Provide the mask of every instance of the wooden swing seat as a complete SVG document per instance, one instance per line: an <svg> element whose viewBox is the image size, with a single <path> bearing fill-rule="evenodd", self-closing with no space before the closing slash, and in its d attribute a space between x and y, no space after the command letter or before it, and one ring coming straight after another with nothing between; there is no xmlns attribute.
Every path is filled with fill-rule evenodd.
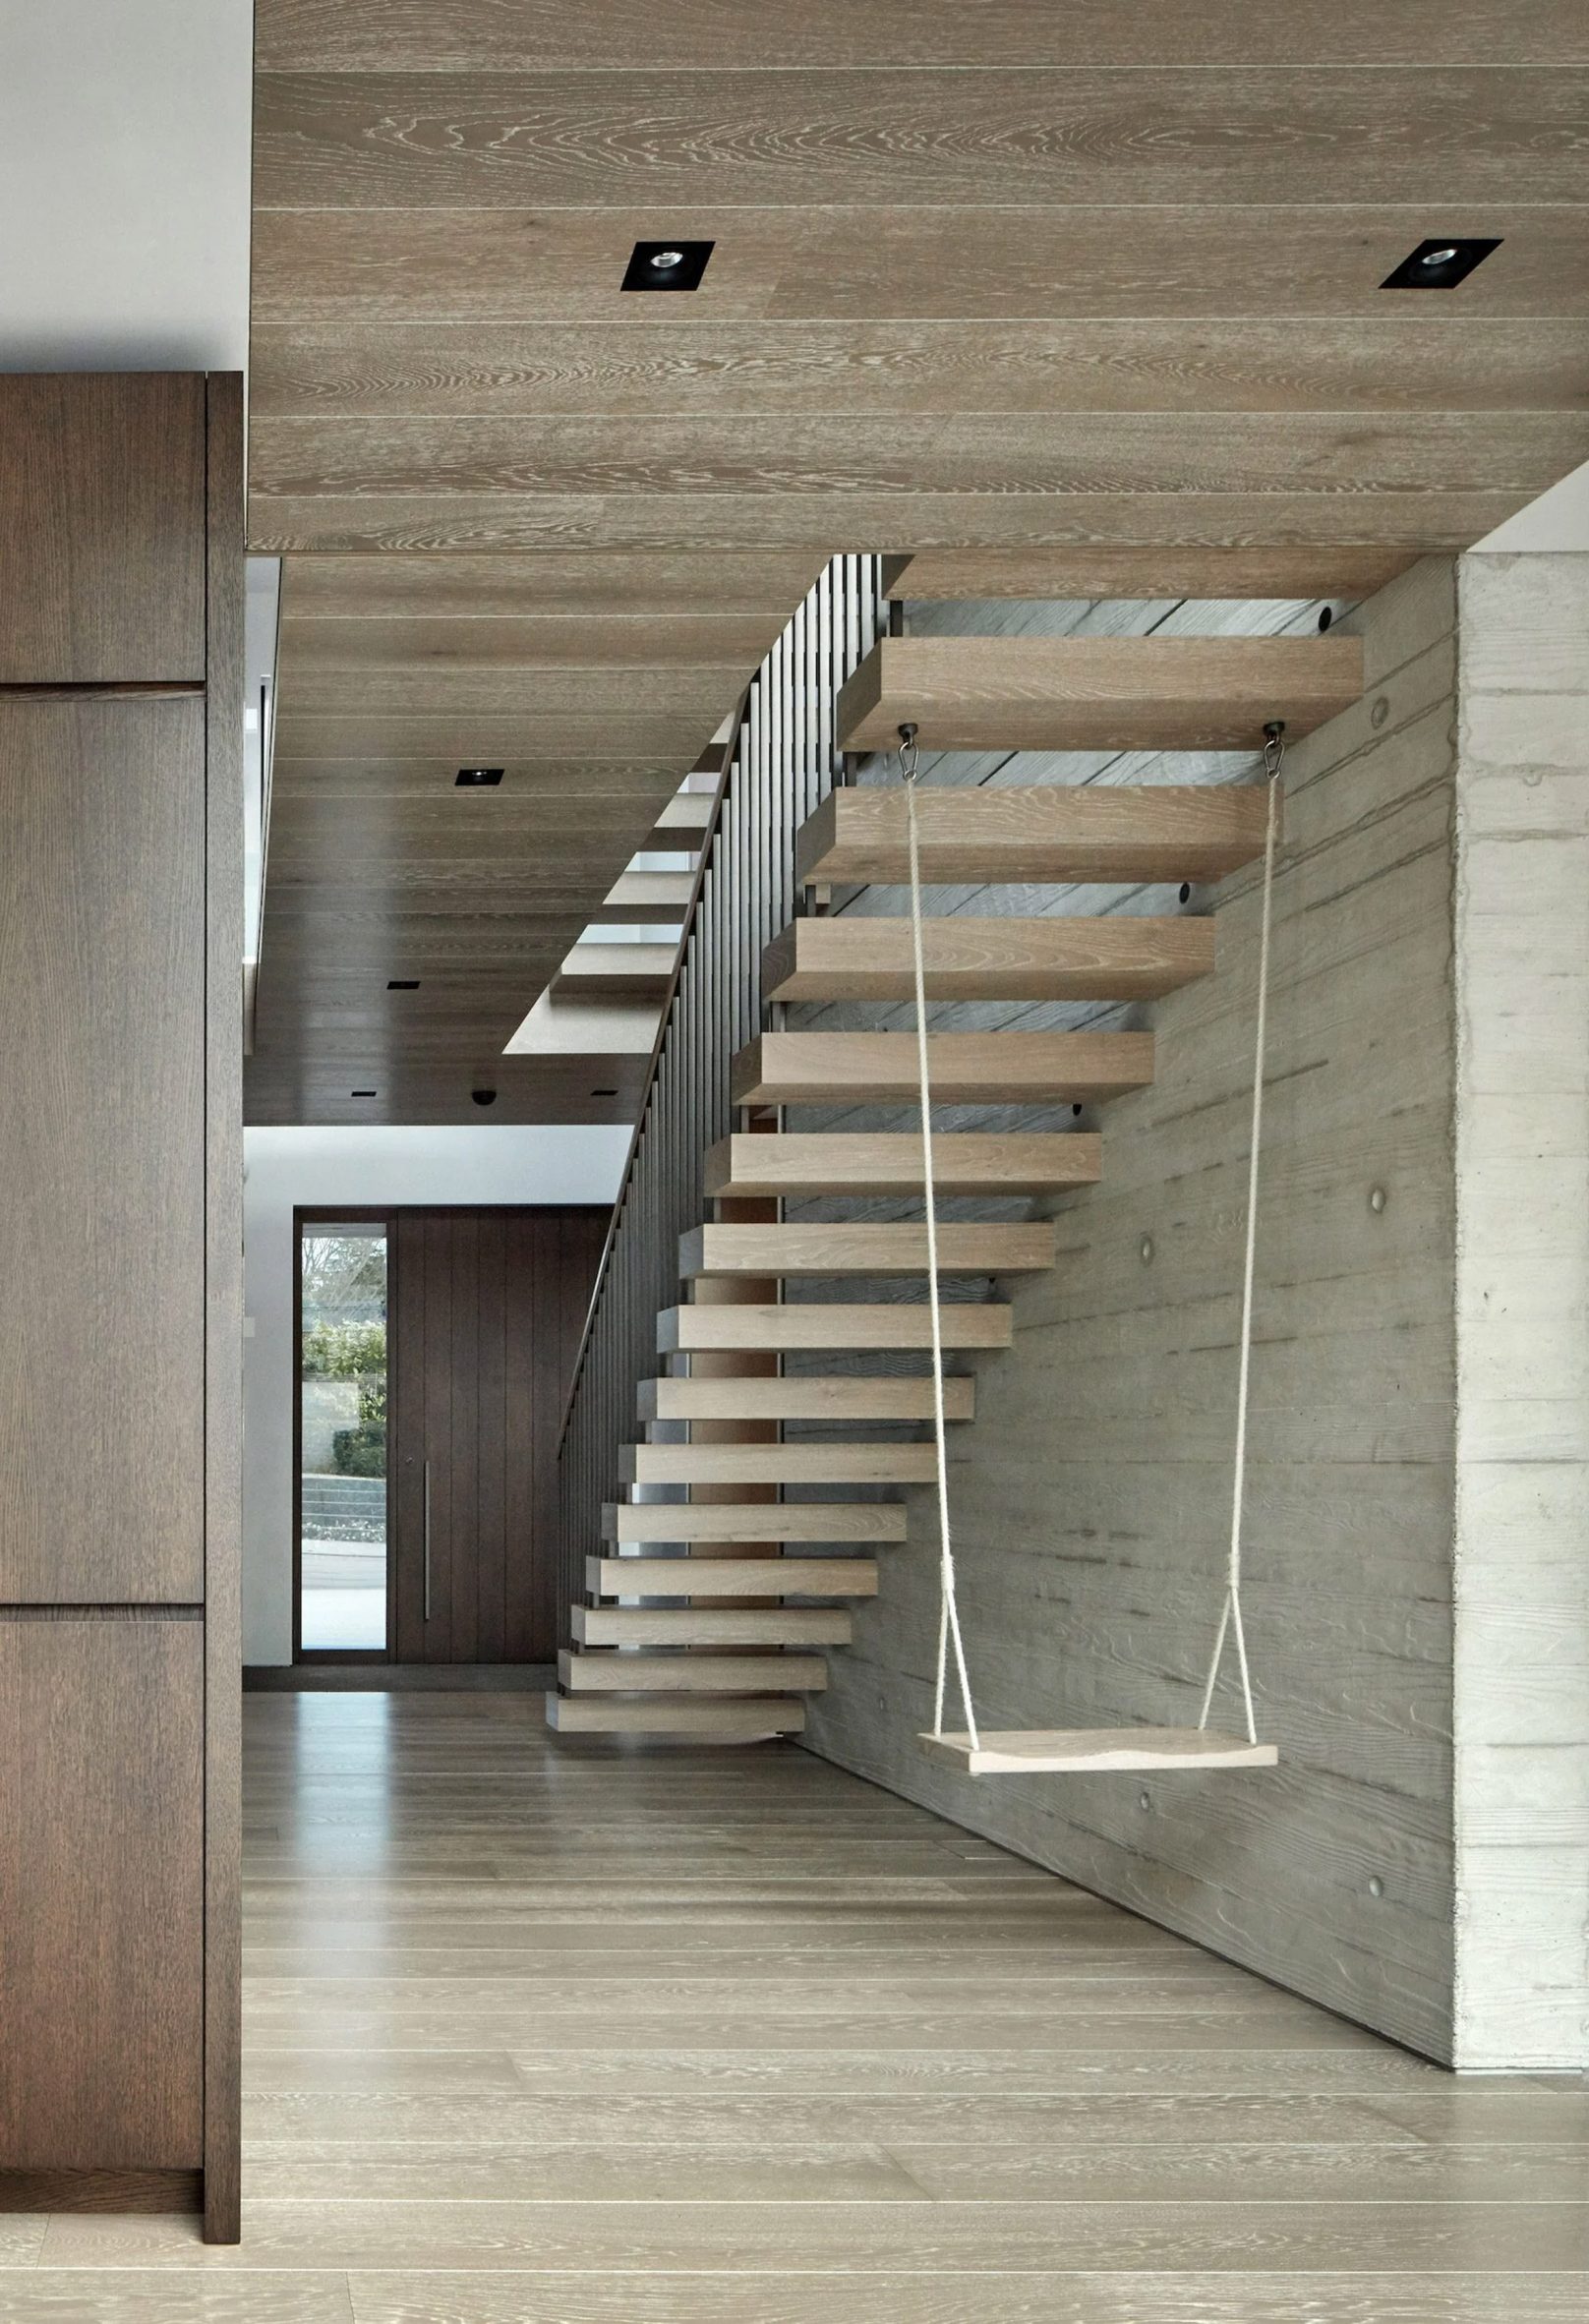
<svg viewBox="0 0 1589 2324"><path fill-rule="evenodd" d="M1278 1763L1277 1746L1205 1729L1144 1728L982 1731L974 1749L966 1731L918 1735L917 1742L928 1757L950 1763L969 1774L1165 1772L1270 1767Z"/></svg>

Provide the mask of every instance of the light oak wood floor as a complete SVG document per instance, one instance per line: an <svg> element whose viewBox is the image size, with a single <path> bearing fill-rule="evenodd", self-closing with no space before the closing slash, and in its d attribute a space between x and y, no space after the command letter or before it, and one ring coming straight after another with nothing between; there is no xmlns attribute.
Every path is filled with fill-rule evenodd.
<svg viewBox="0 0 1589 2324"><path fill-rule="evenodd" d="M186 2218L0 2217L0 2317L13 2324L1578 2324L1589 2311L1589 2091L1569 2081L1459 2081L790 1746L718 1753L552 1740L524 1695L256 1696L249 1699L245 2222L240 2249L206 2249Z"/></svg>

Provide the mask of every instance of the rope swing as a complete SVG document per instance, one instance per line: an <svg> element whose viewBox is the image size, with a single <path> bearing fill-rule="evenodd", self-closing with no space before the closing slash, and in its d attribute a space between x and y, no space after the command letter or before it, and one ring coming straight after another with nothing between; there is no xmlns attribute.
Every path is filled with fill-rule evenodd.
<svg viewBox="0 0 1589 2324"><path fill-rule="evenodd" d="M940 1598L933 1728L917 1740L928 1755L949 1761L970 1774L1244 1768L1277 1765L1277 1748L1259 1741L1241 1601L1242 1561L1252 1328L1274 873L1284 737L1283 722L1271 721L1264 727L1264 762L1267 800L1264 865L1230 1530L1222 1606L1196 1728L1154 1728L978 1731L960 1622L949 1509L945 1403L916 800L919 754L914 724L899 727L907 827L933 1382L934 1424L940 1532ZM1227 1640L1234 1638L1244 1715L1245 1737L1225 1735L1208 1724ZM945 1695L952 1647L965 1724L961 1731L944 1730Z"/></svg>

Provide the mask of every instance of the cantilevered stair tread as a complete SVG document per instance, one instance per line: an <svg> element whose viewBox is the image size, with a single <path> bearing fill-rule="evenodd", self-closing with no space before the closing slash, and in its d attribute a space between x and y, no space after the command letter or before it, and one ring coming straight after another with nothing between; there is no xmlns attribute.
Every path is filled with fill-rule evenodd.
<svg viewBox="0 0 1589 2324"><path fill-rule="evenodd" d="M1147 1086L1153 1076L1153 1036L1149 1032L1053 1032L933 1033L928 1036L928 1067L934 1100L944 1103L1041 1103L1102 1100ZM731 1070L731 1099L736 1105L763 1106L912 1102L919 1095L917 1042L914 1032L775 1032L758 1036L736 1053Z"/></svg>
<svg viewBox="0 0 1589 2324"><path fill-rule="evenodd" d="M712 1145L705 1158L704 1190L709 1197L759 1197L920 1192L923 1185L922 1146L918 1132L894 1133L782 1133L764 1135L736 1133ZM939 1193L1018 1194L1096 1183L1101 1174L1101 1140L1095 1132L937 1133L933 1137L934 1181Z"/></svg>
<svg viewBox="0 0 1589 2324"><path fill-rule="evenodd" d="M659 1312L657 1344L659 1354L721 1351L925 1350L931 1347L930 1309L925 1301L872 1304L803 1302L775 1306L681 1306ZM951 1301L942 1307L941 1341L945 1350L1003 1349L1011 1343L1011 1311L1006 1304ZM863 1417L858 1402L853 1417Z"/></svg>
<svg viewBox="0 0 1589 2324"><path fill-rule="evenodd" d="M928 1756L946 1762L971 1774L1203 1771L1276 1766L1277 1747L1204 1729L1147 1728L1006 1731L980 1731L975 1749L965 1732L917 1735L918 1744Z"/></svg>
<svg viewBox="0 0 1589 2324"><path fill-rule="evenodd" d="M746 1503L604 1503L601 1521L603 1542L769 1541L830 1541L904 1540L908 1533L906 1508L897 1503L781 1502L763 1501Z"/></svg>
<svg viewBox="0 0 1589 2324"><path fill-rule="evenodd" d="M621 874L600 905L587 914L590 924L667 923L681 922L693 891L694 875L690 873L628 872Z"/></svg>
<svg viewBox="0 0 1589 2324"><path fill-rule="evenodd" d="M875 1560L834 1557L587 1557L585 1575L587 1592L599 1598L713 1599L750 1598L873 1598L878 1593L879 1569Z"/></svg>
<svg viewBox="0 0 1589 2324"><path fill-rule="evenodd" d="M797 1699L742 1697L720 1701L659 1696L548 1695L545 1702L548 1726L561 1733L666 1735L708 1743L745 1743L802 1731L805 1724L804 1705Z"/></svg>
<svg viewBox="0 0 1589 2324"><path fill-rule="evenodd" d="M775 1604L762 1607L687 1606L575 1606L570 1609L571 1636L578 1645L654 1647L720 1646L811 1647L849 1644L852 1634L851 1616L844 1606L792 1606Z"/></svg>
<svg viewBox="0 0 1589 2324"><path fill-rule="evenodd" d="M1216 926L1212 918L1129 916L998 919L959 913L923 922L923 962L926 996L933 1000L1134 1000L1161 996L1214 969ZM796 919L763 952L763 995L769 1002L910 1001L914 993L912 936L909 921L845 915Z"/></svg>
<svg viewBox="0 0 1589 2324"><path fill-rule="evenodd" d="M1215 601L1359 599L1374 594L1416 560L1407 549L1320 545L1227 548L1165 544L1153 547L955 548L933 550L884 559L884 594L891 600L969 602L1008 598L1037 602L1194 600Z"/></svg>
<svg viewBox="0 0 1589 2324"><path fill-rule="evenodd" d="M679 1268L681 1279L819 1275L922 1276L929 1256L924 1223L815 1223L790 1224L710 1223L681 1235ZM937 1229L938 1273L987 1275L1043 1271L1053 1265L1055 1227L1050 1221L975 1223L946 1222Z"/></svg>
<svg viewBox="0 0 1589 2324"><path fill-rule="evenodd" d="M642 1422L795 1421L859 1424L877 1422L925 1422L933 1417L933 1392L930 1378L839 1374L787 1377L736 1378L658 1377L641 1381L637 1388L637 1418ZM975 1407L975 1379L953 1374L944 1381L946 1417L955 1423L972 1420Z"/></svg>
<svg viewBox="0 0 1589 2324"><path fill-rule="evenodd" d="M1073 784L998 787L926 784L916 792L921 877L925 883L1158 883L1216 880L1263 855L1265 834L1266 790L1252 784L1200 785ZM905 885L910 879L904 793L898 785L864 785L833 790L801 828L796 840L796 871L801 883ZM897 924L909 952L909 923ZM952 926L954 921L934 920L928 928ZM1001 923L974 923L980 931Z"/></svg>
<svg viewBox="0 0 1589 2324"><path fill-rule="evenodd" d="M845 684L838 703L838 740L847 751L893 750L901 722L914 722L923 749L1259 749L1265 721L1283 719L1291 737L1302 736L1354 704L1363 692L1363 647L1356 637L926 637L882 639Z"/></svg>
<svg viewBox="0 0 1589 2324"><path fill-rule="evenodd" d="M666 944L606 944L595 942L578 944L566 955L555 983L559 997L582 998L659 1000L666 996L676 957L676 947Z"/></svg>
<svg viewBox="0 0 1589 2324"><path fill-rule="evenodd" d="M586 1651L560 1650L558 1660L559 1685L573 1692L630 1693L649 1690L715 1695L747 1695L773 1686L803 1692L822 1690L827 1684L827 1664L820 1655L769 1651L756 1656L697 1655L687 1653L627 1654L609 1649Z"/></svg>
<svg viewBox="0 0 1589 2324"><path fill-rule="evenodd" d="M627 1445L620 1450L620 1478L628 1483L763 1483L900 1484L932 1482L936 1473L934 1444L904 1442L862 1443L825 1441L777 1444L668 1443Z"/></svg>

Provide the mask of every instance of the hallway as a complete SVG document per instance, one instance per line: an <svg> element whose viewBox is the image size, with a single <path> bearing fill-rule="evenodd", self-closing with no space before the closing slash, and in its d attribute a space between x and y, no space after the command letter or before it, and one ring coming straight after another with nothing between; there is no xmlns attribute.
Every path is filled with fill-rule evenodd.
<svg viewBox="0 0 1589 2324"><path fill-rule="evenodd" d="M1457 2084L1451 2077L794 1748L626 1753L550 1737L535 1695L254 1695L247 1700L245 2205L242 2246L205 2246L185 2218L0 2219L0 2314L8 2324L1564 2324L1589 2310L1589 2092L1531 2080Z"/></svg>

